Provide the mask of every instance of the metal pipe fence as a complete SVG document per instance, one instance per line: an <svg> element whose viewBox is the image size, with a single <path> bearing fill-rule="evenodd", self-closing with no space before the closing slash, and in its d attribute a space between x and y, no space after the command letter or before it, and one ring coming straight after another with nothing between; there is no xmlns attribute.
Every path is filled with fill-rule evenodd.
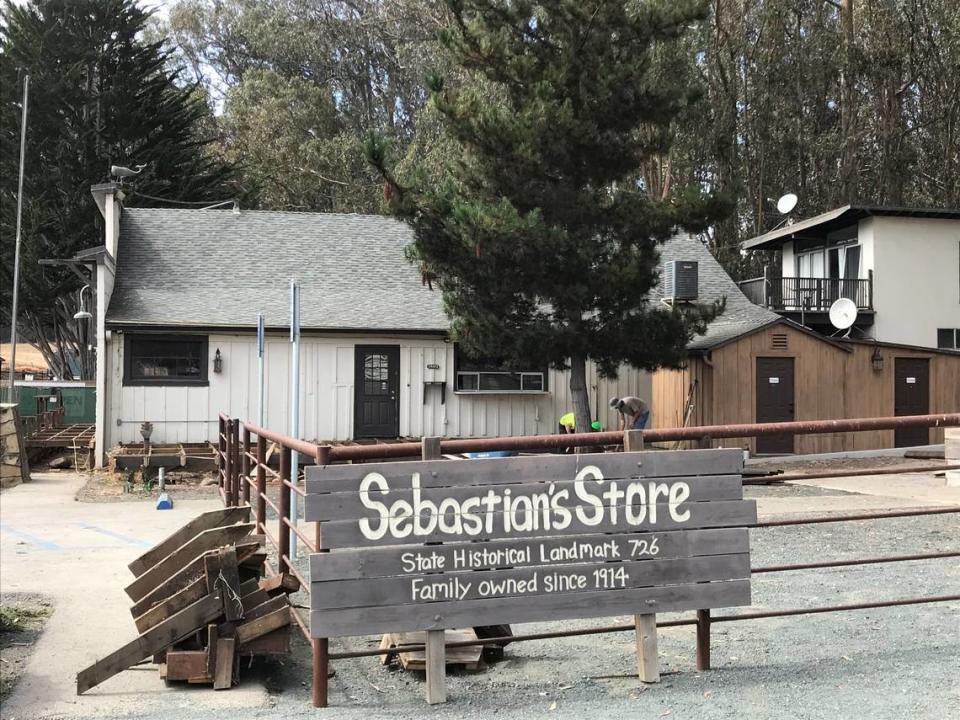
<svg viewBox="0 0 960 720"><path fill-rule="evenodd" d="M421 443L408 443L339 447L313 444L220 414L217 451L220 495L225 505L250 505L258 531L277 553L277 568L267 563L269 574L288 573L298 579L309 596L310 584L290 559L290 536L293 531L308 553L323 552L320 523L314 521L312 537L291 514L291 494L305 495L304 490L292 481L290 452L295 451L323 466L338 461L403 458L421 454ZM797 434L825 432L849 432L910 426L935 426L960 425L960 413L904 417L666 429L643 432L647 442L671 440L753 436L784 431ZM713 623L957 601L960 596L951 594L861 603L786 609L713 616L709 610L698 610L695 617L659 622L656 627L696 626L696 669L710 669L710 630ZM497 449L538 449L622 445L624 434L607 432L543 436L441 441L442 452L457 453ZM312 699L314 707L327 707L329 660L394 655L401 651L395 648L329 653L329 639L311 637L309 622L297 608L291 607L292 617L311 646L312 662ZM960 513L960 506L914 510L803 517L759 522L750 527L758 529ZM960 549L940 552L791 564L751 568L755 574L892 563L938 560L960 556ZM631 631L637 628L631 623L445 643L447 648L453 648ZM823 472L806 475L794 474L777 479L783 481L823 477ZM267 494L267 476L280 494L276 503ZM279 470L274 470L268 462L272 454L279 453ZM930 472L930 467L899 469L899 473ZM424 644L403 645L402 652L424 650ZM266 509L274 511L276 518L269 522ZM268 527L274 524L276 536Z"/></svg>

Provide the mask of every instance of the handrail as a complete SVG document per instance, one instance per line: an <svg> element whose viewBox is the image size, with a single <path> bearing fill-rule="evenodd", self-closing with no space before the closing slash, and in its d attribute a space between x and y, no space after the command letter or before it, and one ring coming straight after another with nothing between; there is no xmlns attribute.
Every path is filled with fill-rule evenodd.
<svg viewBox="0 0 960 720"><path fill-rule="evenodd" d="M644 430L643 437L645 442L734 438L779 434L811 434L853 432L911 427L943 427L960 425L960 413L873 418L701 426ZM602 432L444 440L441 444L441 452L449 454L502 450L539 450L572 447L594 447L622 444L623 434L619 431ZM421 452L421 443L410 442L389 444L354 446L331 446L330 461L367 460L418 456ZM318 446L302 443L306 447L317 450Z"/></svg>

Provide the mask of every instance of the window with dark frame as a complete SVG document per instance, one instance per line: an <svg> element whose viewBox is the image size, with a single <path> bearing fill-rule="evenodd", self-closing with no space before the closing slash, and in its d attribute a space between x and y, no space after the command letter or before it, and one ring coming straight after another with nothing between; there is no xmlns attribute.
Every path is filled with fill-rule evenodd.
<svg viewBox="0 0 960 720"><path fill-rule="evenodd" d="M208 385L208 337L201 335L151 335L126 334L124 344L124 385Z"/></svg>
<svg viewBox="0 0 960 720"><path fill-rule="evenodd" d="M937 345L938 349L949 349L960 350L960 328L942 328L937 330Z"/></svg>
<svg viewBox="0 0 960 720"><path fill-rule="evenodd" d="M499 359L487 357L475 358L468 355L456 344L455 349L455 391L462 393L540 393L548 391L548 369L546 364L540 367L530 366L519 367Z"/></svg>

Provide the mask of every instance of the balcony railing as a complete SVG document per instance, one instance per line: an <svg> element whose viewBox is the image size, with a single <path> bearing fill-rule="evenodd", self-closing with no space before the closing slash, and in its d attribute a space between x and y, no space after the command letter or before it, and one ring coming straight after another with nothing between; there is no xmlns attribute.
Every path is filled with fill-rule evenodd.
<svg viewBox="0 0 960 720"><path fill-rule="evenodd" d="M826 312L835 301L841 298L848 298L854 302L859 310L872 310L872 278L862 279L809 278L797 277L771 278L761 277L740 282L739 287L749 300L755 304L767 307L774 311L799 312Z"/></svg>

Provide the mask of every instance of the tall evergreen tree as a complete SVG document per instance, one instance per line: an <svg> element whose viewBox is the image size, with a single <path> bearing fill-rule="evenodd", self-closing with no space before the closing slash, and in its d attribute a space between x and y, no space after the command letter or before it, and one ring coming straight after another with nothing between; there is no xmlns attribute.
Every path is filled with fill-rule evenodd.
<svg viewBox="0 0 960 720"><path fill-rule="evenodd" d="M669 143L671 122L697 95L696 87L661 70L655 54L706 13L702 0L648 0L632 2L585 2L581 0L446 0L452 21L441 32L441 43L467 79L454 86L438 76L428 80L431 97L459 151L459 160L435 178L422 166L401 177L391 169L385 141L372 135L367 154L387 179L392 211L413 228L415 238L409 253L443 294L455 337L471 352L518 361L547 360L555 367L570 367L570 388L578 429L591 427L585 368L589 357L603 375L614 375L622 362L645 369L681 363L686 342L720 308L700 306L669 309L648 297L657 280L658 246L680 226L699 230L721 213L725 204L697 188L674 191L668 201L643 186L642 175L650 158L662 155Z"/></svg>
<svg viewBox="0 0 960 720"><path fill-rule="evenodd" d="M110 165L146 164L128 198L128 204L152 204L144 195L192 201L229 198L231 171L208 147L214 138L202 137L200 129L209 112L201 93L191 87L180 87L178 73L166 70L166 56L160 45L141 40L149 16L132 0L36 0L26 5L13 5L7 0L0 11L0 237L4 238L0 252L0 315L8 324L12 284L22 76L31 75L21 266L19 331L44 352L53 370L62 377L71 377L69 354L78 357L81 375L89 378L94 362L72 317L78 279L67 270L38 266L40 258L62 258L102 241L99 218L90 196L90 184L107 180Z"/></svg>

